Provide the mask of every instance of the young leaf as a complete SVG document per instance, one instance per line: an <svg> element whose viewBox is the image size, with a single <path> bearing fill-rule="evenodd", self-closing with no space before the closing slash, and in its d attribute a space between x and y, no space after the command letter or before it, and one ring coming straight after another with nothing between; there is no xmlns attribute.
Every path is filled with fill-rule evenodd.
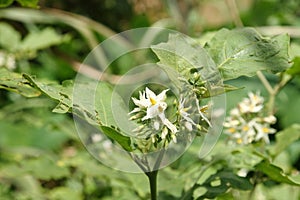
<svg viewBox="0 0 300 200"><path fill-rule="evenodd" d="M131 146L131 138L121 134L121 133L110 127L104 126L100 126L100 128L104 134L121 145L124 149L128 151L132 151L133 150Z"/></svg>
<svg viewBox="0 0 300 200"><path fill-rule="evenodd" d="M0 88L10 91L15 92L27 97L35 97L40 95L41 93L40 91L30 86L30 82L22 77L22 75L17 73L12 72L5 68L0 68Z"/></svg>
<svg viewBox="0 0 300 200"><path fill-rule="evenodd" d="M272 164L268 161L265 160L255 166L256 170L258 170L262 172L268 176L271 179L278 182L283 183L287 183L287 184L300 186L300 182L295 180L293 180L293 178L285 174L282 169Z"/></svg>
<svg viewBox="0 0 300 200"><path fill-rule="evenodd" d="M235 79L241 76L254 76L258 70L266 70L270 72L275 73L283 71L289 67L289 58L288 54L289 40L289 36L285 34L276 36L271 38L262 37L254 28L241 28L233 30L222 29L215 34L211 41L206 44L205 48L216 63L219 70L225 80Z"/></svg>

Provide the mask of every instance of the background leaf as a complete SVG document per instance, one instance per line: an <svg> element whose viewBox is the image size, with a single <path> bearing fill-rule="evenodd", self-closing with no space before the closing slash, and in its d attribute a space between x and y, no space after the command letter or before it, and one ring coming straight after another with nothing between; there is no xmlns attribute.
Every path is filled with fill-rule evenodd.
<svg viewBox="0 0 300 200"><path fill-rule="evenodd" d="M12 4L14 0L0 0L0 8L3 7L7 7Z"/></svg>
<svg viewBox="0 0 300 200"><path fill-rule="evenodd" d="M289 57L288 52L289 40L289 36L286 34L279 35L271 38L263 37L253 28L241 28L232 30L222 29L216 33L214 37L206 44L205 48L208 52L215 62L225 80L235 79L241 76L254 76L258 70L266 70L270 72L275 73L283 71L289 67Z"/></svg>
<svg viewBox="0 0 300 200"><path fill-rule="evenodd" d="M289 176L288 176L284 173L282 169L274 165L267 161L263 161L257 165L256 165L255 169L260 171L267 175L269 178L280 183L286 183L292 185L296 185L300 186L300 182L296 180L293 180L293 178Z"/></svg>
<svg viewBox="0 0 300 200"><path fill-rule="evenodd" d="M5 68L0 68L0 88L10 91L15 92L27 97L36 97L40 95L42 93L36 89L30 86L30 82L27 80L23 78L21 74L15 73L10 71Z"/></svg>
<svg viewBox="0 0 300 200"><path fill-rule="evenodd" d="M21 43L18 49L24 51L28 50L27 51L31 50L32 51L36 51L42 49L47 48L53 45L57 45L65 41L67 37L59 34L52 28L49 27L37 32L32 32L27 35Z"/></svg>
<svg viewBox="0 0 300 200"><path fill-rule="evenodd" d="M3 48L8 50L9 51L15 50L18 46L20 42L21 38L21 37L20 33L15 30L12 26L6 23L2 22L0 24L0 31L1 35L0 40L0 46Z"/></svg>
<svg viewBox="0 0 300 200"><path fill-rule="evenodd" d="M21 5L21 6L34 8L38 8L38 5L37 5L39 1L40 0L17 0L17 3L18 1Z"/></svg>
<svg viewBox="0 0 300 200"><path fill-rule="evenodd" d="M293 76L297 76L298 75L299 77L300 73L300 57L295 57L293 60L293 64L287 71L287 73Z"/></svg>
<svg viewBox="0 0 300 200"><path fill-rule="evenodd" d="M281 131L276 134L276 143L269 149L272 156L275 157L281 153L283 151L290 145L294 142L300 139L300 126L299 124L295 124Z"/></svg>

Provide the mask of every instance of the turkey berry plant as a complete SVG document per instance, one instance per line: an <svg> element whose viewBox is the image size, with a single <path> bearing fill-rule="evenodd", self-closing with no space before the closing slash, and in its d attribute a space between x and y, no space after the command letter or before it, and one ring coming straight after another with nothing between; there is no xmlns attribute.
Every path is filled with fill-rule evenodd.
<svg viewBox="0 0 300 200"><path fill-rule="evenodd" d="M72 113L81 120L93 127L93 134L87 138L93 148L99 151L98 147L103 146L105 151L111 151L113 145L123 150L126 154L149 179L150 191L150 196L152 200L158 199L159 182L157 176L162 167L166 167L168 152L183 144L183 150L197 137L204 138L211 133L211 128L216 125L213 121L218 112L212 109L215 105L211 99L225 94L229 97L243 88L247 83L238 86L223 84L219 77L219 73L224 81L232 82L241 77L258 77L268 94L263 97L258 90L251 92L234 107L228 114L224 123L218 126L224 126L224 134L209 157L196 162L197 166L188 167L183 164L182 176L177 175L181 181L170 175L177 183L181 194L175 197L170 194L172 199L194 199L217 198L232 192L232 197L239 199L247 197L255 199L255 193L262 184L273 183L299 187L300 183L298 172L283 171L277 160L281 153L300 138L300 124L295 124L283 130L277 131L274 126L277 121L275 101L276 97L288 83L299 76L300 66L299 57L291 58L288 53L290 38L286 33L271 37L262 36L253 28L221 29L215 32L211 38L200 43L201 37L192 40L181 34L168 34L168 40L148 47L158 60L158 65L169 77L175 88L147 84L130 97L131 106L129 110L120 108L119 118L125 117L133 127L128 135L113 119L113 109L112 102L117 101L119 105L123 105L124 101L118 94L114 94L114 83L102 81L97 82L96 98L95 109L89 107L82 101L76 101L73 88L84 88L80 96L90 98L88 91L96 83L88 80L76 84L72 81L65 81L61 84L50 82L39 77L23 72L18 73L17 69L24 60L33 59L42 49L69 41L68 35L62 35L49 28L33 33L29 33L22 41L20 36L12 27L5 23L0 23L0 29L17 39L11 43L5 40L0 40L1 49L0 54L0 88L31 98L45 97L59 103L52 112L61 113ZM278 79L278 83L272 86L267 78L271 74ZM236 189L247 193L235 194ZM154 158L148 155L153 152L157 154ZM57 162L60 167L64 166L64 162ZM189 184L185 184L184 179L189 180ZM37 40L35 46L32 37ZM275 136L270 139L271 134Z"/></svg>

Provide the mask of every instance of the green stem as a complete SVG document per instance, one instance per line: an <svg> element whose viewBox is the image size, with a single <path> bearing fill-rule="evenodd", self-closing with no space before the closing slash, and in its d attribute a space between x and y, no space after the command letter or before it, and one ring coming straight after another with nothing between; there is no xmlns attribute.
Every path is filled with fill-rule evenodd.
<svg viewBox="0 0 300 200"><path fill-rule="evenodd" d="M150 188L151 200L157 200L157 178L158 170L154 171L144 173L147 175L149 182Z"/></svg>
<svg viewBox="0 0 300 200"><path fill-rule="evenodd" d="M259 72L258 70L257 75L258 77L261 81L265 87L269 94L269 100L267 104L267 110L268 114L273 115L274 113L275 104L275 100L276 96L280 91L288 82L292 80L292 76L289 75L284 73L282 75L281 73L281 78L280 82L273 87L271 86L269 82L260 70Z"/></svg>

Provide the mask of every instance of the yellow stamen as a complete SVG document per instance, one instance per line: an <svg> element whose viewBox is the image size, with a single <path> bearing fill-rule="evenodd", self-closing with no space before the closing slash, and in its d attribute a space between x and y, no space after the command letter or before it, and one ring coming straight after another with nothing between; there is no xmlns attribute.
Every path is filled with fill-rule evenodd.
<svg viewBox="0 0 300 200"><path fill-rule="evenodd" d="M264 133L269 133L269 128L265 127L263 127L262 130Z"/></svg>
<svg viewBox="0 0 300 200"><path fill-rule="evenodd" d="M246 126L243 126L242 130L244 131L248 131L249 130L249 126L245 125Z"/></svg>
<svg viewBox="0 0 300 200"><path fill-rule="evenodd" d="M241 144L242 143L242 139L240 138L239 138L236 140L237 144Z"/></svg>
<svg viewBox="0 0 300 200"><path fill-rule="evenodd" d="M152 105L155 105L157 103L156 100L150 97L150 101Z"/></svg>
<svg viewBox="0 0 300 200"><path fill-rule="evenodd" d="M235 133L236 131L236 129L232 127L227 130L231 133Z"/></svg>
<svg viewBox="0 0 300 200"><path fill-rule="evenodd" d="M200 107L200 111L203 113L207 113L206 112L208 109L208 105L205 106L204 105L201 109Z"/></svg>

